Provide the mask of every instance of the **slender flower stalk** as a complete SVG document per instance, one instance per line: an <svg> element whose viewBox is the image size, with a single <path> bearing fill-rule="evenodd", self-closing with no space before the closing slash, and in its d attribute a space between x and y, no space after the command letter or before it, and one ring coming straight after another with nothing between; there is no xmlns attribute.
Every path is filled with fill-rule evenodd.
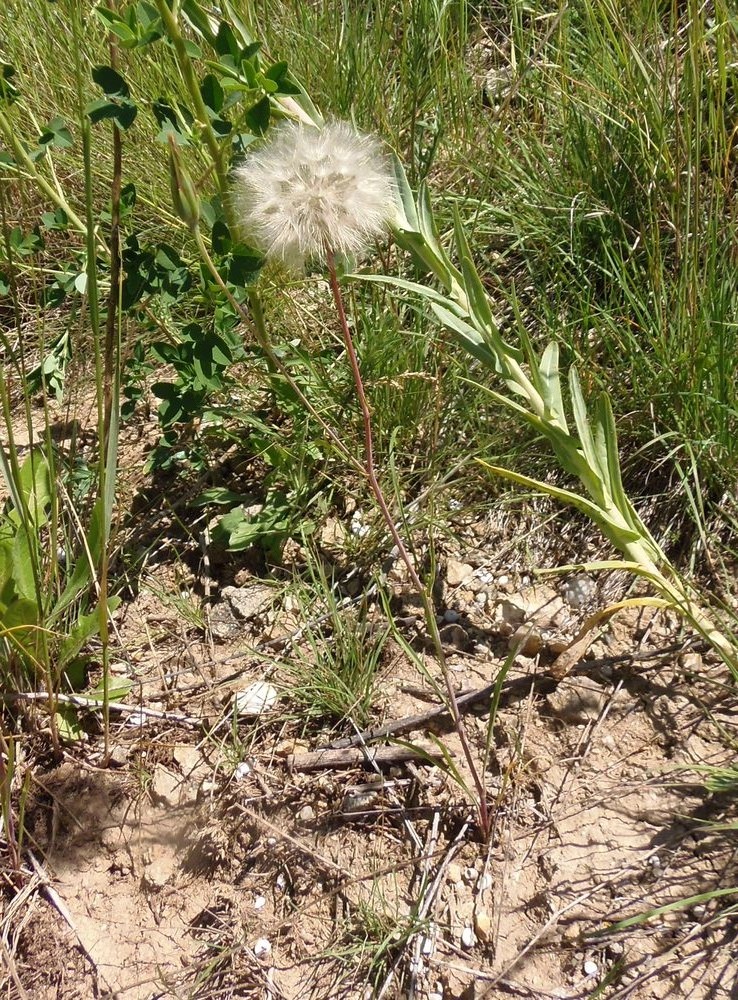
<svg viewBox="0 0 738 1000"><path fill-rule="evenodd" d="M396 195L393 172L377 141L342 123L333 123L319 130L293 123L277 128L276 135L236 171L232 206L242 223L244 235L266 254L283 263L290 270L301 270L312 259L327 267L331 290L361 412L364 432L364 472L396 549L423 604L426 622L446 686L448 705L475 788L480 829L485 838L490 834L489 819L484 783L464 729L431 598L418 573L393 518L376 473L370 408L367 400L358 359L347 320L336 264L336 255L351 256L361 253L370 241L386 232L396 214Z"/></svg>

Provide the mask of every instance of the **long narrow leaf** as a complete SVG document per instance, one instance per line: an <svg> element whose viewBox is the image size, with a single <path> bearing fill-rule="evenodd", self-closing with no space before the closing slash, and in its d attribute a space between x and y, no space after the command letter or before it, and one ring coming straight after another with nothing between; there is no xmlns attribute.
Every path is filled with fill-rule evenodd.
<svg viewBox="0 0 738 1000"><path fill-rule="evenodd" d="M540 377L540 391L552 418L557 421L564 430L568 432L568 426L564 409L559 371L559 348L556 342L552 341L547 346L543 353L539 367Z"/></svg>
<svg viewBox="0 0 738 1000"><path fill-rule="evenodd" d="M442 260L449 272L457 281L461 282L461 274L454 266L443 247L432 210L428 189L426 183L422 181L418 192L417 209L420 231L429 246L433 249L435 254Z"/></svg>
<svg viewBox="0 0 738 1000"><path fill-rule="evenodd" d="M440 305L451 312L453 312L461 318L462 315L457 305L451 299L429 286L390 275L363 273L354 272L343 276L348 280L355 280L393 286L411 292Z"/></svg>
<svg viewBox="0 0 738 1000"><path fill-rule="evenodd" d="M617 435L611 402L607 394L603 393L598 399L596 405L596 419L602 429L607 457L608 480L610 492L617 507L635 530L641 529L643 533L647 534L645 527L634 510L625 492L622 481Z"/></svg>
<svg viewBox="0 0 738 1000"><path fill-rule="evenodd" d="M583 454L592 472L600 479L603 484L608 481L607 469L601 467L595 447L586 406L582 392L581 386L576 368L572 366L569 371L569 384L573 413L580 441Z"/></svg>
<svg viewBox="0 0 738 1000"><path fill-rule="evenodd" d="M444 326L448 328L457 338L465 349L487 366L495 370L498 374L502 374L497 356L489 347L479 332L444 306L431 301L431 309Z"/></svg>
<svg viewBox="0 0 738 1000"><path fill-rule="evenodd" d="M588 516L592 520L599 525L610 540L614 540L615 532L621 541L628 542L634 542L642 539L640 534L612 524L599 506L576 493L488 463L480 459L475 459L487 470L496 475L535 491L544 493L567 505L572 506Z"/></svg>
<svg viewBox="0 0 738 1000"><path fill-rule="evenodd" d="M401 214L396 223L398 227L406 231L421 233L420 223L416 208L415 199L402 163L397 154L392 154L392 164L395 180L397 196L396 202Z"/></svg>

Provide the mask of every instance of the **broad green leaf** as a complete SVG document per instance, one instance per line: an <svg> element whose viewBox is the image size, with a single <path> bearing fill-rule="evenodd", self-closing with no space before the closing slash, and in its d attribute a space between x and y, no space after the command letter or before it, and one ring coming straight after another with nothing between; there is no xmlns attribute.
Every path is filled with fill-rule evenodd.
<svg viewBox="0 0 738 1000"><path fill-rule="evenodd" d="M110 701L120 701L129 694L133 687L133 681L127 678L115 677L109 677L108 696ZM91 696L98 700L102 700L104 693L104 686L102 678L91 692Z"/></svg>
<svg viewBox="0 0 738 1000"><path fill-rule="evenodd" d="M85 545L80 547L72 573L62 593L53 608L50 617L50 621L59 620L68 607L88 588L93 576L93 570L90 561L96 566L100 565L101 551L102 521L103 517L104 505L102 498L98 497L90 515L86 532Z"/></svg>
<svg viewBox="0 0 738 1000"><path fill-rule="evenodd" d="M419 186L417 200L417 209L420 231L426 242L433 250L435 254L443 263L450 275L461 281L461 274L453 264L442 246L440 237L432 210L430 195L427 185L424 180Z"/></svg>
<svg viewBox="0 0 738 1000"><path fill-rule="evenodd" d="M37 630L39 623L39 609L35 600L26 597L22 597L13 601L4 612L0 629L9 631L16 629L18 633L24 630L30 629Z"/></svg>
<svg viewBox="0 0 738 1000"><path fill-rule="evenodd" d="M616 506L635 530L639 530L645 535L649 534L632 506L623 487L615 421L610 399L606 393L602 393L596 403L595 418L603 436L606 453L606 460L610 493Z"/></svg>
<svg viewBox="0 0 738 1000"><path fill-rule="evenodd" d="M223 107L224 101L224 92L220 83L214 74L207 74L204 78L200 86L200 93L207 108L212 112L216 114L220 112Z"/></svg>
<svg viewBox="0 0 738 1000"><path fill-rule="evenodd" d="M227 263L225 276L227 281L238 288L242 288L251 283L264 265L264 257L244 244L236 244L233 248Z"/></svg>
<svg viewBox="0 0 738 1000"><path fill-rule="evenodd" d="M197 0L182 0L180 7L183 16L197 34L212 47L216 48L216 40L219 23L217 19L209 17Z"/></svg>
<svg viewBox="0 0 738 1000"><path fill-rule="evenodd" d="M468 257L464 256L460 259L464 286L469 303L470 309L477 326L484 330L497 332L496 324L493 318L487 297L475 266Z"/></svg>
<svg viewBox="0 0 738 1000"><path fill-rule="evenodd" d="M355 280L388 285L411 292L438 304L451 311L459 309L454 302L446 296L430 286L410 281L402 278L386 275L354 272L343 276L348 280ZM457 313L460 318L462 313Z"/></svg>
<svg viewBox="0 0 738 1000"><path fill-rule="evenodd" d="M497 356L492 352L481 334L474 328L445 307L431 301L431 309L444 326L457 336L463 347L489 367L499 372Z"/></svg>
<svg viewBox="0 0 738 1000"><path fill-rule="evenodd" d="M239 35L241 44L245 47L252 46L255 41L245 22L240 15L239 8L229 0L223 0L221 7L228 18L230 23Z"/></svg>
<svg viewBox="0 0 738 1000"><path fill-rule="evenodd" d="M15 67L6 63L0 62L0 100L5 101L10 104L19 97L17 88L12 84L11 80L15 73Z"/></svg>
<svg viewBox="0 0 738 1000"><path fill-rule="evenodd" d="M0 537L0 622L2 618L2 613L4 609L16 595L13 571L13 535Z"/></svg>
<svg viewBox="0 0 738 1000"><path fill-rule="evenodd" d="M63 742L69 744L73 744L82 740L85 736L85 731L80 723L78 710L72 705L63 704L58 706L55 716L55 725L58 733Z"/></svg>
<svg viewBox="0 0 738 1000"><path fill-rule="evenodd" d="M244 495L235 492L224 487L213 487L204 491L197 496L193 502L194 506L204 506L210 504L240 504L246 499Z"/></svg>
<svg viewBox="0 0 738 1000"><path fill-rule="evenodd" d="M246 113L245 118L247 123L254 133L258 135L263 135L266 131L269 125L271 107L269 98L265 96L250 108Z"/></svg>
<svg viewBox="0 0 738 1000"><path fill-rule="evenodd" d="M45 456L40 448L34 448L28 455L20 469L19 486L24 510L17 513L23 517L27 513L31 525L36 531L48 522L48 512L51 502L51 471Z"/></svg>
<svg viewBox="0 0 738 1000"><path fill-rule="evenodd" d="M63 668L78 655L87 641L98 633L100 626L100 614L97 608L90 613L85 615L80 614L74 626L59 645L59 666Z"/></svg>
<svg viewBox="0 0 738 1000"><path fill-rule="evenodd" d="M225 21L220 21L214 42L214 47L219 56L228 56L233 60L234 64L239 59L241 47L230 25Z"/></svg>
<svg viewBox="0 0 738 1000"><path fill-rule="evenodd" d="M130 97L130 92L129 87L121 74L110 66L104 65L98 65L93 68L92 73L92 79L103 91L109 98Z"/></svg>
<svg viewBox="0 0 738 1000"><path fill-rule="evenodd" d="M53 146L57 148L71 148L73 145L73 140L71 132L64 120L60 117L56 117L50 121L39 137L39 144L43 146Z"/></svg>
<svg viewBox="0 0 738 1000"><path fill-rule="evenodd" d="M522 357L518 360L525 360L528 365L534 385L539 394L543 396L543 390L536 353L521 314L514 284L511 290L511 301L516 323L516 331L522 345Z"/></svg>
<svg viewBox="0 0 738 1000"><path fill-rule="evenodd" d="M265 77L276 83L278 83L287 71L288 65L286 61L280 61L273 64L265 71Z"/></svg>
<svg viewBox="0 0 738 1000"><path fill-rule="evenodd" d="M114 120L123 130L127 130L133 123L137 115L137 108L135 104L126 98L114 99L102 98L87 104L86 112L93 124L106 120Z"/></svg>
<svg viewBox="0 0 738 1000"><path fill-rule="evenodd" d="M108 30L119 39L123 46L129 48L134 47L137 41L137 37L134 31L115 11L99 6L92 7L93 12Z"/></svg>

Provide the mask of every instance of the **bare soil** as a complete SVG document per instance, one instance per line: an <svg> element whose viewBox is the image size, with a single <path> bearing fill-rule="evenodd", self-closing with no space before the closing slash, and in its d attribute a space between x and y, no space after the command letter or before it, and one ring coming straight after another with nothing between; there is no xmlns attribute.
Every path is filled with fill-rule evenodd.
<svg viewBox="0 0 738 1000"><path fill-rule="evenodd" d="M483 843L462 781L470 782L458 739L443 718L400 737L428 748L433 733L450 752L458 777L419 758L378 772L370 765L302 772L300 756L356 730L307 724L291 700L289 665L300 648L300 620L279 573L270 575L247 560L210 567L211 603L217 608L222 587L273 586L274 600L260 604L220 645L206 626L211 611L188 561L160 539L136 590L117 611L114 672L135 682L124 711L114 713L107 761L98 718L87 716L88 739L68 746L62 761L30 753L17 772L26 783L24 877L14 884L7 857L0 916L0 985L7 1000L57 1000L251 997L296 1000L373 997L424 1000L524 997L726 1000L737 995L734 896L702 900L702 894L738 886L733 798L706 788L699 768L733 765L736 695L723 667L680 642L676 622L649 609L628 610L597 634L575 669L557 683L547 672L559 651L575 637L587 613L623 593L623 580L613 577L579 604L531 575L531 566L507 544L516 524L491 520L459 528L443 559L436 596L452 673L459 691L483 687L496 678L512 645L531 634L509 671L494 720L485 701L466 708L463 716L478 760L491 731L486 780L492 818L491 837ZM375 689L376 724L424 712L439 702L416 662L438 680L417 609L396 566L387 576L401 630L416 659L392 639L385 647ZM278 702L256 718L237 717L233 697L256 680L275 685ZM612 925L640 915L644 918L618 930ZM332 524L323 541L341 537ZM31 745L44 746L43 730Z"/></svg>

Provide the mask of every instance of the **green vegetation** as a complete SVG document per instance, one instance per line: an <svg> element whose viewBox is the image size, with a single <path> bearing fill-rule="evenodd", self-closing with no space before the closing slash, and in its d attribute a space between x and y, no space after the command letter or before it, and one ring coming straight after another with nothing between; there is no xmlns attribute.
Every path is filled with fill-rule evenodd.
<svg viewBox="0 0 738 1000"><path fill-rule="evenodd" d="M570 4L436 0L304 3L222 0L213 10L196 0L153 0L105 5L12 0L0 14L0 682L8 706L0 719L0 808L14 866L19 866L24 828L13 795L13 769L26 728L14 706L30 693L48 698L50 750L57 756L82 733L78 710L58 695L84 694L103 703L104 760L109 759L110 701L126 697L130 685L110 675L116 643L113 612L134 593L157 533L146 518L164 510L180 528L196 523L222 561L244 557L292 585L303 632L283 677L294 718L351 730L373 722L377 680L394 625L382 564L395 545L424 608L426 628L467 762L482 835L491 834L484 782L499 687L481 768L476 770L446 664L433 599L436 543L455 532L450 501L466 515L500 501L500 476L577 508L627 561L617 564L604 549L599 569L625 568L644 577L663 607L676 609L736 673L730 582L722 567L734 554L738 468L738 158L738 22L725 0L710 6L588 0ZM231 170L284 119L319 125L336 117L382 137L394 153L403 215L367 261L327 261L336 306L347 302L343 342L321 266L292 275L250 245L233 200ZM379 942L382 973L400 938L367 908L358 934ZM345 597L346 578L380 588L383 622ZM336 564L327 569L320 546L327 520L364 519L341 536ZM121 448L146 426L155 408L155 435L130 466L120 462ZM361 378L351 380L351 344L361 360ZM302 563L283 559L287 544L300 546ZM372 421L356 404L362 381Z"/></svg>

